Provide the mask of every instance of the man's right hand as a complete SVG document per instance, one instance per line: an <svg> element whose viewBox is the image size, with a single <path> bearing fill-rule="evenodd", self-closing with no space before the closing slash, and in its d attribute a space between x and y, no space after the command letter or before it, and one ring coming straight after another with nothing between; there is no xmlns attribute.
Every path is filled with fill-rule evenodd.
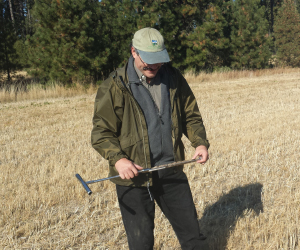
<svg viewBox="0 0 300 250"><path fill-rule="evenodd" d="M123 159L118 160L115 165L116 168L119 173L120 177L123 179L128 179L132 178L136 176L138 176L138 171L143 169L142 167L125 158L121 158Z"/></svg>

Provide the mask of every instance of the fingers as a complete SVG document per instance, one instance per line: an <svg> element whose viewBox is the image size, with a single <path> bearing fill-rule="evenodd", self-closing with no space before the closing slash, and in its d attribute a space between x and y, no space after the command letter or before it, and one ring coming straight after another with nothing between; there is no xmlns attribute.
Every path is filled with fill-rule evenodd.
<svg viewBox="0 0 300 250"><path fill-rule="evenodd" d="M131 161L125 158L123 158L119 160L115 165L116 168L119 173L120 177L123 179L129 179L133 178L138 175L138 170L144 169L143 168L136 164L135 164Z"/></svg>
<svg viewBox="0 0 300 250"><path fill-rule="evenodd" d="M129 179L133 178L138 175L137 169L135 167L133 163L131 163L131 165L124 166L119 172L120 177L123 179Z"/></svg>
<svg viewBox="0 0 300 250"><path fill-rule="evenodd" d="M206 163L209 158L208 153L207 155L203 155L201 159L196 162L203 164Z"/></svg>
<svg viewBox="0 0 300 250"><path fill-rule="evenodd" d="M203 158L198 155L198 152L195 151L195 153L193 157L192 158L192 159L201 158Z"/></svg>
<svg viewBox="0 0 300 250"><path fill-rule="evenodd" d="M144 168L136 164L134 164L136 169L141 170Z"/></svg>
<svg viewBox="0 0 300 250"><path fill-rule="evenodd" d="M126 169L123 169L125 170L120 175L122 179L129 179L133 178L139 174L138 171L137 167L139 167L139 171L141 169L143 169L137 165L133 163L132 162L131 166ZM123 177L125 178L122 178L122 174L123 174Z"/></svg>
<svg viewBox="0 0 300 250"><path fill-rule="evenodd" d="M203 164L206 163L206 162L209 158L208 152L207 151L205 152L206 151L200 153L201 158L196 162Z"/></svg>
<svg viewBox="0 0 300 250"><path fill-rule="evenodd" d="M198 146L195 151L195 153L193 157L193 159L197 159L195 158L199 157L199 160L197 160L197 163L205 164L205 163L209 158L209 156L207 148L204 146Z"/></svg>

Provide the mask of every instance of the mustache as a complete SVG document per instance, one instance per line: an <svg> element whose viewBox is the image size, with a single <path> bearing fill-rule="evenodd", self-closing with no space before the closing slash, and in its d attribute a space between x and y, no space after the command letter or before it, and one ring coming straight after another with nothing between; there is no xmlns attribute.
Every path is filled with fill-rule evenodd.
<svg viewBox="0 0 300 250"><path fill-rule="evenodd" d="M143 70L147 71L145 70L152 71L158 70L161 66L156 66L158 67L154 68L147 66L148 67L144 67Z"/></svg>

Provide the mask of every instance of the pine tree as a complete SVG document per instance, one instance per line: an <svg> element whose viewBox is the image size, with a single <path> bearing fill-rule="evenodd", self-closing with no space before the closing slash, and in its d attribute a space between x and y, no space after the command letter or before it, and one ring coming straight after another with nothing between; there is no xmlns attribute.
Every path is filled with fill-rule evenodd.
<svg viewBox="0 0 300 250"><path fill-rule="evenodd" d="M27 63L26 53L26 49L24 47L24 43L26 36L33 33L33 26L29 8L33 5L33 0L4 0L0 2L1 13L0 28L0 37L1 42L0 51L0 70L4 67L2 62L5 62L5 67L7 72L13 72L24 67ZM9 70L7 67L9 64Z"/></svg>
<svg viewBox="0 0 300 250"><path fill-rule="evenodd" d="M258 0L236 0L232 2L233 12L231 38L232 62L231 64L232 68L241 69L260 69L268 66L268 62L271 55L271 39L268 33L268 25L267 21L264 17L265 13L264 7L261 7Z"/></svg>
<svg viewBox="0 0 300 250"><path fill-rule="evenodd" d="M152 1L141 1L142 5L138 21L138 28L147 27L153 27L159 30L163 35L165 40L165 44L173 64L175 66L182 70L186 69L190 65L186 60L188 51L190 46L186 40L188 35L194 32L196 27L201 24L205 9L209 5L209 1L203 0L179 0L160 1L162 0Z"/></svg>
<svg viewBox="0 0 300 250"><path fill-rule="evenodd" d="M10 81L12 72L17 69L19 65L17 59L17 55L16 51L14 47L14 43L16 42L17 38L14 28L14 23L11 18L10 11L10 6L8 1L1 1L0 4L0 60L0 73L5 73L7 80Z"/></svg>
<svg viewBox="0 0 300 250"><path fill-rule="evenodd" d="M93 74L93 70L95 71L100 70L101 66L106 63L106 57L102 55L110 51L104 51L100 52L96 50L95 42L100 43L101 39L94 31L97 24L98 19L96 11L97 9L97 2L86 0L46 0L42 1L38 0L35 2L33 15L37 21L36 30L33 36L28 38L26 44L28 47L28 56L31 69L30 73L46 79L59 80L66 84L71 83L75 79L82 79Z"/></svg>
<svg viewBox="0 0 300 250"><path fill-rule="evenodd" d="M276 17L275 18L274 32L276 49L277 50L276 55L278 60L283 64L289 66L296 67L300 67L300 17L297 11L295 3L293 0L284 0L284 2L279 9Z"/></svg>
<svg viewBox="0 0 300 250"><path fill-rule="evenodd" d="M300 0L295 0L296 5L298 13L300 14Z"/></svg>
<svg viewBox="0 0 300 250"><path fill-rule="evenodd" d="M186 19L189 13L183 16L182 10L190 7L186 1L177 1L173 0L167 1L155 1L145 0L140 2L138 9L137 30L146 27L151 27L156 29L160 31L164 38L166 48L167 48L170 58L174 66L183 69L183 59L185 56L185 50L182 45L180 36L182 31L186 25Z"/></svg>
<svg viewBox="0 0 300 250"><path fill-rule="evenodd" d="M277 12L277 10L281 5L282 4L283 0L261 0L261 5L265 7L265 14L267 21L268 19L269 31L269 35L271 36L273 35L274 27L274 19Z"/></svg>
<svg viewBox="0 0 300 250"><path fill-rule="evenodd" d="M184 43L188 46L186 59L185 60L185 64L188 69L193 69L196 71L203 70L207 70L211 71L215 68L221 67L226 65L226 58L227 50L229 46L229 39L224 36L224 30L226 26L226 21L222 14L221 8L216 5L210 4L206 9L204 14L202 15L203 17L201 24L197 24L195 28L190 32L185 32L183 36L184 36Z"/></svg>
<svg viewBox="0 0 300 250"><path fill-rule="evenodd" d="M94 32L102 34L98 36L102 38L102 42L97 42L98 46L100 46L102 51L109 50L109 54L107 56L107 62L102 68L105 77L112 71L116 68L124 65L130 56L130 46L132 38L134 33L137 29L136 24L136 20L138 15L139 1L125 0L121 1L115 0L104 0L100 2L99 8L100 18L101 25L97 25L96 31Z"/></svg>

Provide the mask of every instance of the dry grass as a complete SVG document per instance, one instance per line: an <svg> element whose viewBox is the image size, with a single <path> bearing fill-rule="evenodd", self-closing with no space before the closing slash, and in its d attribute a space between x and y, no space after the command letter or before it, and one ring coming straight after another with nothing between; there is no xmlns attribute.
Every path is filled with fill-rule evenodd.
<svg viewBox="0 0 300 250"><path fill-rule="evenodd" d="M189 178L202 230L207 235L212 249L222 250L229 249L299 249L300 183L299 173L300 117L300 70L282 70L282 72L272 71L249 77L249 73L238 77L225 77L225 75L216 75L209 80L197 79L189 79L200 106L211 144L209 161L205 166L187 165L185 170ZM0 196L2 200L0 210L0 249L128 249L113 184L108 181L90 186L94 193L89 197L74 176L78 172L87 180L102 178L107 175L107 163L90 147L90 135L94 93L73 97L25 101L0 104L0 167L1 187ZM168 222L158 209L156 217L155 249L180 249L179 244ZM193 150L185 139L187 158L192 156Z"/></svg>
<svg viewBox="0 0 300 250"><path fill-rule="evenodd" d="M21 77L23 78L27 78L29 77L26 71L22 70L22 71L13 72L12 74L10 71L10 76L12 79L13 80L17 79ZM7 72L2 70L1 72L0 70L0 81L4 81L7 80Z"/></svg>
<svg viewBox="0 0 300 250"><path fill-rule="evenodd" d="M274 69L252 70L247 70L241 71L233 70L222 72L215 72L208 74L204 72L198 74L194 74L192 71L185 73L185 77L189 83L194 82L198 83L212 81L222 81L235 79L244 78L249 78L261 76L265 76L277 74L281 74L294 73L299 71L299 69L295 68L274 68Z"/></svg>
<svg viewBox="0 0 300 250"><path fill-rule="evenodd" d="M87 89L82 85L76 82L73 87L66 88L60 84L56 83L52 83L45 86L32 81L31 83L26 86L27 90L25 91L16 91L16 86L12 86L8 92L5 88L0 89L0 103L7 103L19 101L34 100L43 100L47 98L72 97L84 94L90 94L90 95L96 91L95 86L91 84Z"/></svg>

